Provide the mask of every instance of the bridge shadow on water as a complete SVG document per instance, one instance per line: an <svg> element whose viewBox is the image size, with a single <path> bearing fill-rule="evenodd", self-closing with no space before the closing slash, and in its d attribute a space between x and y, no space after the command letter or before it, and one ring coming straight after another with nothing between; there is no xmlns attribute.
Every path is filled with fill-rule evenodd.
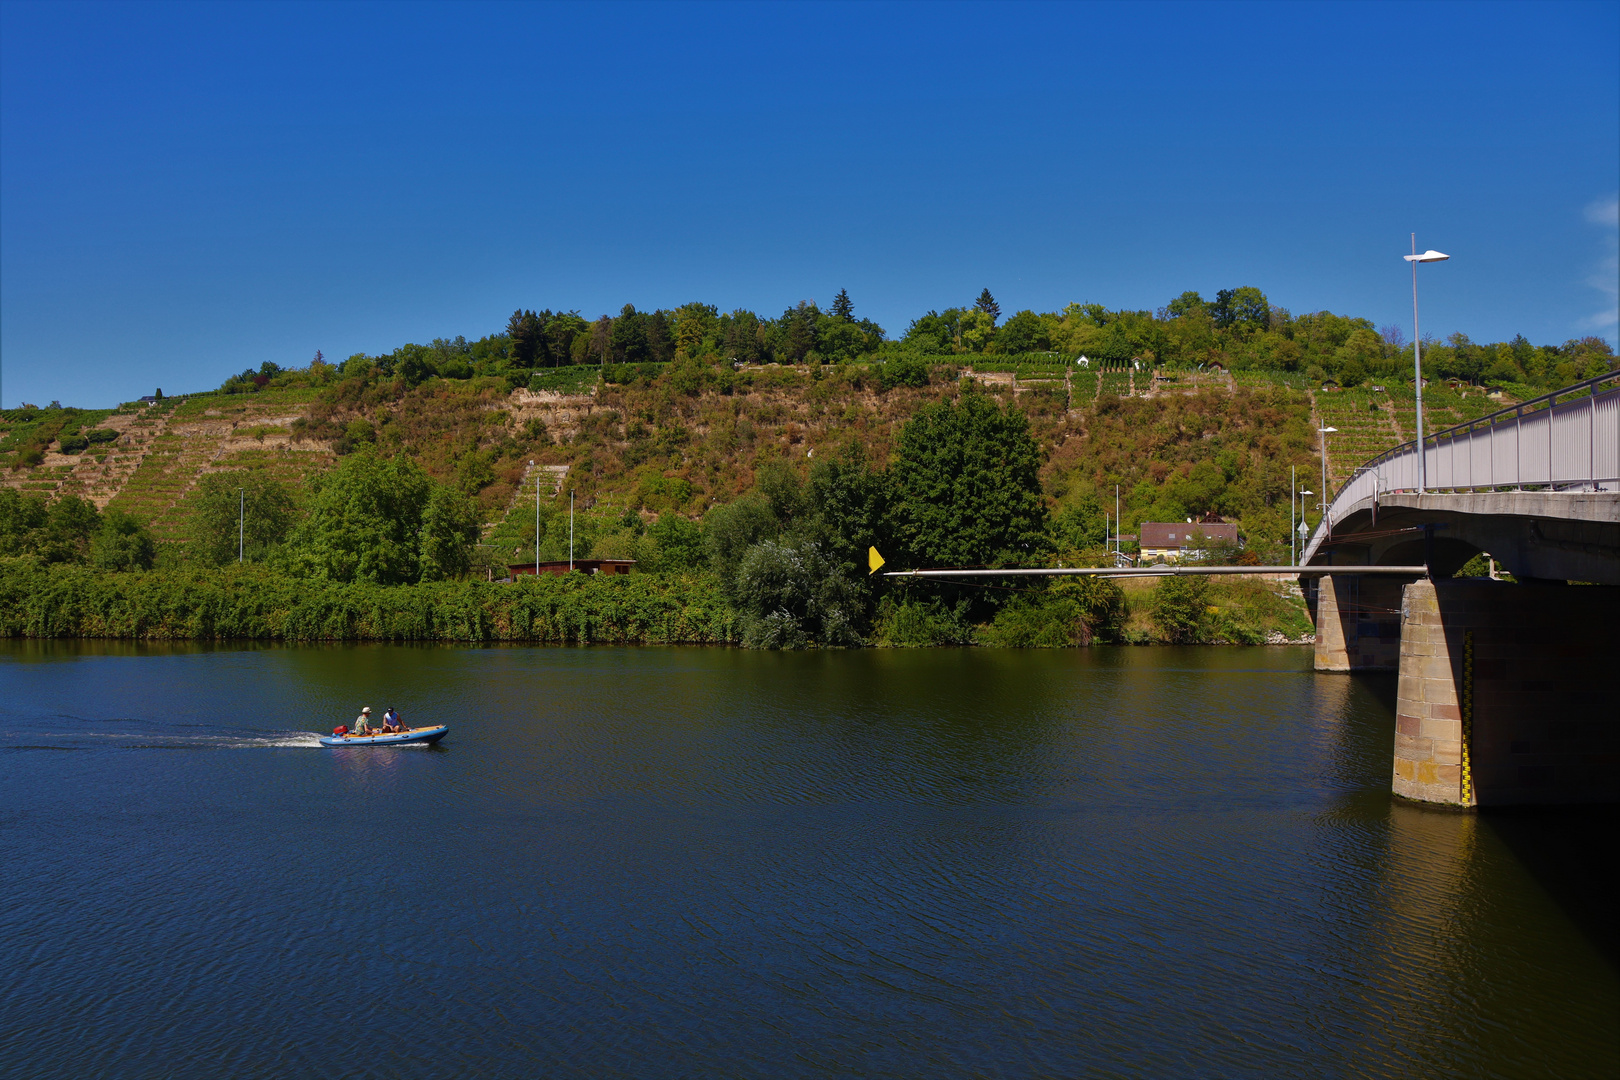
<svg viewBox="0 0 1620 1080"><path fill-rule="evenodd" d="M1613 916L1620 904L1620 871L1613 857L1614 838L1620 822L1620 805L1609 804L1568 807L1506 807L1480 811L1481 824L1496 835L1613 968L1620 969L1620 925Z"/></svg>
<svg viewBox="0 0 1620 1080"><path fill-rule="evenodd" d="M1612 856L1615 835L1620 828L1620 804L1532 807L1490 807L1478 811L1479 824L1498 839L1611 966L1620 971L1620 923L1613 914L1620 906L1620 865ZM1350 676L1392 716L1396 706L1397 678L1394 672L1355 672ZM1432 812L1453 813L1435 807Z"/></svg>

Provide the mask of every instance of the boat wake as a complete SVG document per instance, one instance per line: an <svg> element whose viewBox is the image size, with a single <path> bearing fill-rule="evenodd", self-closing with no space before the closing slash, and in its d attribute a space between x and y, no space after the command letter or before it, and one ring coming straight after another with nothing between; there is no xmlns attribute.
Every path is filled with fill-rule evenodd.
<svg viewBox="0 0 1620 1080"><path fill-rule="evenodd" d="M53 717L30 723L7 725L10 730L0 730L0 749L105 750L199 750L295 748L320 749L319 735L313 732L287 729L268 730L220 729L209 730L190 725L180 726L130 720L111 720L128 728L112 731L90 729L94 721L77 721L87 726L76 729L70 726L77 718Z"/></svg>

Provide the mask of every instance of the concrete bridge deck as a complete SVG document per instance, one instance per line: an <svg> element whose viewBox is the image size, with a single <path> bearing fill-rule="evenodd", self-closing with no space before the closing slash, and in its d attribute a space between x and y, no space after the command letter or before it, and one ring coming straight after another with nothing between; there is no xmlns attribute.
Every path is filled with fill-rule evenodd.
<svg viewBox="0 0 1620 1080"><path fill-rule="evenodd" d="M1620 649L1620 372L1613 372L1382 454L1363 466L1336 494L1300 561L1333 572L1304 579L1316 627L1316 667L1323 671L1398 670L1392 789L1413 800L1463 807L1620 801L1620 701L1615 681ZM1452 578L1466 561L1487 552L1516 582ZM1423 565L1427 573L1405 577L1387 572L1394 565ZM1418 488L1420 454L1428 483Z"/></svg>

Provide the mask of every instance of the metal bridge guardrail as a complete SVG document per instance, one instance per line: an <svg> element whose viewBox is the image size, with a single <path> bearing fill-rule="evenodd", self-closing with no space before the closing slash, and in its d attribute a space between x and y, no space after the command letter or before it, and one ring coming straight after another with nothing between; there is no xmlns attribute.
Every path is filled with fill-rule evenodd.
<svg viewBox="0 0 1620 1080"><path fill-rule="evenodd" d="M1423 453L1426 476L1425 492L1444 493L1507 490L1620 491L1620 373L1618 369L1424 437ZM1327 537L1333 521L1358 502L1388 493L1416 492L1419 456L1414 439L1365 462L1335 494L1323 519L1314 530L1299 561L1307 564Z"/></svg>

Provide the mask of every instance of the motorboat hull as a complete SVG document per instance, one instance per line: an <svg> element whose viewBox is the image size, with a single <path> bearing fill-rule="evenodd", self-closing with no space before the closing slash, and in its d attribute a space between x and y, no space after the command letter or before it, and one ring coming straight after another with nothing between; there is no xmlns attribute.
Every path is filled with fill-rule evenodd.
<svg viewBox="0 0 1620 1080"><path fill-rule="evenodd" d="M448 733L448 726L442 725L434 727L414 729L403 733L391 734L327 736L320 737L320 743L327 747L395 745L412 744L430 744L436 742Z"/></svg>

